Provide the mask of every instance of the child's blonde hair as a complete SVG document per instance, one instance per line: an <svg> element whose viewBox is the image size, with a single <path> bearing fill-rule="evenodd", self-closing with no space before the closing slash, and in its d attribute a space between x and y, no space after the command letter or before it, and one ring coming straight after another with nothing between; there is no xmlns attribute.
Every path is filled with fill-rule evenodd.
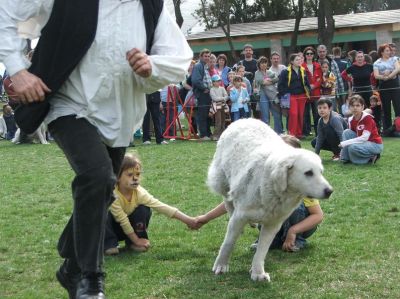
<svg viewBox="0 0 400 299"><path fill-rule="evenodd" d="M126 154L123 159L120 170L118 174L118 179L119 179L124 171L131 168L136 168L134 167L139 166L141 169L142 165L140 159L134 154Z"/></svg>

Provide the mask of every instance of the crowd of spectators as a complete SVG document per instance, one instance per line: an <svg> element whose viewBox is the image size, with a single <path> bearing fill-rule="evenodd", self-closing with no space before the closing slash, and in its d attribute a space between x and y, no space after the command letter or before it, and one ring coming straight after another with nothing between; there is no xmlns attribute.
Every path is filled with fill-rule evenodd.
<svg viewBox="0 0 400 299"><path fill-rule="evenodd" d="M318 99L330 99L322 102L329 106L329 110L346 120L352 115L349 98L357 93L363 98L366 111L372 114L379 134L386 136L398 135L392 117L392 105L396 119L400 116L400 91L399 76L400 66L395 44L384 44L367 54L362 51L351 50L344 56L340 47L333 47L331 56L326 46L321 45L317 47L307 46L300 52L291 54L286 65L282 64L280 54L273 51L269 57L255 57L252 45L246 44L243 49L243 59L230 64L225 54L214 55L210 50L205 49L200 52L198 61L193 61L190 67L185 81L173 86L167 86L163 89L147 96L147 110L142 127L142 140L144 145L150 145L153 133L157 144L167 144L175 139L177 133L176 122L178 113L183 103L187 106L185 111L190 111L190 129L195 137L202 141L217 140L228 124L241 118L255 117L272 126L277 134L287 133L301 139L311 135L318 136L318 128L325 127L319 123ZM11 108L5 106L6 112L1 119L1 137L8 139L14 133ZM332 158L337 160L338 154L336 146ZM325 148L318 143L317 151ZM325 123L329 123L329 119L324 119Z"/></svg>

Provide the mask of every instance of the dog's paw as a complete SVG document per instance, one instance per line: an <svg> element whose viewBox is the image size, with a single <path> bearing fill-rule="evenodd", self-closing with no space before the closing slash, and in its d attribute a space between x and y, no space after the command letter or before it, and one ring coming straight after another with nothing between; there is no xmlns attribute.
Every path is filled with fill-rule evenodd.
<svg viewBox="0 0 400 299"><path fill-rule="evenodd" d="M226 273L229 271L229 266L228 264L224 265L220 264L214 264L213 268L212 269L212 270L216 275Z"/></svg>
<svg viewBox="0 0 400 299"><path fill-rule="evenodd" d="M265 281L270 282L270 278L269 274L262 270L263 271L256 271L250 270L251 278L254 281Z"/></svg>

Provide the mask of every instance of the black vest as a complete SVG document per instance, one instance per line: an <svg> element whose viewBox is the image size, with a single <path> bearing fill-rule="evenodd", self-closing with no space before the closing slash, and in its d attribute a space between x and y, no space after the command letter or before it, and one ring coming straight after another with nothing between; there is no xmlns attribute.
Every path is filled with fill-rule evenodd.
<svg viewBox="0 0 400 299"><path fill-rule="evenodd" d="M67 79L71 73L87 52L95 38L97 26L98 16L99 0L55 0L50 17L46 25L42 29L40 38L32 58L32 64L28 71L43 79L43 82L53 91L46 95L46 101L24 105L20 105L15 111L15 118L18 125L25 133L32 133L40 126L47 114L50 106L48 100L61 86ZM154 33L163 7L163 0L141 0L143 10L146 32L146 54L150 53L154 37Z"/></svg>

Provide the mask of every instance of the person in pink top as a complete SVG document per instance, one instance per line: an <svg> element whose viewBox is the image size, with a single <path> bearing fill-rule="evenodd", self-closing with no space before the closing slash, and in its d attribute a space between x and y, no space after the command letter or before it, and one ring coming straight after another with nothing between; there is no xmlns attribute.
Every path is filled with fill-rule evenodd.
<svg viewBox="0 0 400 299"><path fill-rule="evenodd" d="M378 129L372 115L369 114L364 111L365 105L364 99L359 95L356 94L350 97L349 105L353 115L348 118L349 128L343 131L343 138L339 145L342 148L340 156L340 160L345 163L362 164L372 163L373 164L379 159L383 149L383 144L382 139L378 132Z"/></svg>

